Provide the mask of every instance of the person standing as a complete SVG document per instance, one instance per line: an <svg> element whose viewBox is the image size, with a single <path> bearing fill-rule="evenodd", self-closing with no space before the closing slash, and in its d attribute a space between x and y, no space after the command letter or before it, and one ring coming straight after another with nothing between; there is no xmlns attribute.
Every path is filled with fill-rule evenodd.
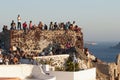
<svg viewBox="0 0 120 80"><path fill-rule="evenodd" d="M18 31L20 29L21 31L21 18L19 14L17 18L18 23L17 27Z"/></svg>
<svg viewBox="0 0 120 80"><path fill-rule="evenodd" d="M73 23L73 28L76 26L76 22L74 20Z"/></svg>
<svg viewBox="0 0 120 80"><path fill-rule="evenodd" d="M26 35L27 29L27 25L26 20L23 24L23 29Z"/></svg>

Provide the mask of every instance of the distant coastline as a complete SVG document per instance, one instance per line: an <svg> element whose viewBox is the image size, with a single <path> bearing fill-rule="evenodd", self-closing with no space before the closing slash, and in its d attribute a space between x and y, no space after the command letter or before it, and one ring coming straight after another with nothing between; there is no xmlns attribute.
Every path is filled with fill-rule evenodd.
<svg viewBox="0 0 120 80"><path fill-rule="evenodd" d="M112 46L109 48L120 49L120 42L115 45L116 46Z"/></svg>
<svg viewBox="0 0 120 80"><path fill-rule="evenodd" d="M97 45L97 43L95 42L85 42L85 45Z"/></svg>

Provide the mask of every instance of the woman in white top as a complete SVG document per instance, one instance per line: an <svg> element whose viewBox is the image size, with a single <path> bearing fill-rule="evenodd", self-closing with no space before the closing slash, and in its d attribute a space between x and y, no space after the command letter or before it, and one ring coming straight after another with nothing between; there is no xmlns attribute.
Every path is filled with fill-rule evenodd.
<svg viewBox="0 0 120 80"><path fill-rule="evenodd" d="M20 29L21 31L21 18L19 14L17 18L18 23L17 27L18 31Z"/></svg>

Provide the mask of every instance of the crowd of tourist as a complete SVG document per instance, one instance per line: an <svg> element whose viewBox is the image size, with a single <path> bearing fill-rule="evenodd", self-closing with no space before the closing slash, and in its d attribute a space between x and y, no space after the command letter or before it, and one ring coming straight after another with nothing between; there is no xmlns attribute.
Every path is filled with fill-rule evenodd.
<svg viewBox="0 0 120 80"><path fill-rule="evenodd" d="M18 64L22 63L21 60L26 59L28 59L30 64L31 62L33 65L34 61L34 57L41 56L49 56L47 55L51 56L49 55L63 54L67 54L67 50L72 47L70 44L66 44L66 49L62 49L60 45L56 45L56 47L52 46L52 44L50 44L48 48L43 49L43 51L39 53L37 52L29 51L31 52L26 52L20 49L18 46L14 45L10 47L9 51L3 51L3 50L0 46L0 64L7 64L5 65L12 64Z"/></svg>
<svg viewBox="0 0 120 80"><path fill-rule="evenodd" d="M38 53L32 52L28 53L23 51L24 50L21 50L16 46L15 45L9 48L11 49L8 51L4 51L0 46L0 64L6 64L4 65L13 64L20 64L23 62L20 60L27 59L29 60L29 63L33 64L34 62L33 57L39 56L38 55Z"/></svg>
<svg viewBox="0 0 120 80"><path fill-rule="evenodd" d="M38 25L33 24L31 20L27 25L27 23L25 20L22 24L21 17L22 16L18 15L17 20L17 25L13 19L10 25L10 27L11 25L10 30L24 30L24 31L28 30L32 30L37 27L41 29L42 30L68 30L69 29L75 31L80 31L81 29L82 28L78 27L78 24L77 26L75 21L72 22L72 23L69 21L65 23L63 22L58 23L56 22L50 22L49 27L47 24L43 24L43 23L41 20ZM3 31L8 30L8 29L7 25L3 25Z"/></svg>
<svg viewBox="0 0 120 80"><path fill-rule="evenodd" d="M26 52L22 50L21 51L19 47L18 49L18 47L14 45L15 46L10 47L10 50L7 52L3 53L2 49L3 50L0 46L0 64L6 64L4 65L13 64L21 64L23 59L25 59L29 60L29 63L34 64L34 57L43 56L49 56L47 55L51 56L49 55L64 54L68 54L71 50L69 49L74 48L69 45L68 47L66 44L66 49L59 48L53 49L55 48L50 46L48 49L42 49L44 50L40 53L30 51L32 52ZM95 62L97 62L97 58L89 52L88 48L84 48L84 51L83 51L87 58L92 61Z"/></svg>
<svg viewBox="0 0 120 80"><path fill-rule="evenodd" d="M60 48L61 45L59 45L59 48L50 47L49 50L43 50L40 54L40 55L38 53L32 52L27 53L21 50L16 46L14 45L15 46L11 46L10 50L8 51L4 54L2 54L2 50L0 47L0 64L17 64L21 63L21 59L26 58L28 58L33 64L33 57L38 56L44 56L49 55L53 55L57 53L57 54L61 53L59 54L63 53L65 54L68 48L69 49L71 47L72 47L70 42L69 42L65 44L66 48L67 49ZM69 21L65 23L63 22L59 23L55 22L50 22L49 27L47 24L43 24L43 23L41 20L37 26L34 23L34 26L31 20L28 25L26 21L25 20L22 24L21 20L21 16L19 15L18 14L17 21L17 25L16 23L13 19L10 25L10 27L11 25L10 30L24 30L25 34L27 31L28 30L34 30L35 28L39 28L41 30L71 30L77 32L81 32L81 28L77 26L75 21L72 22L72 23ZM8 29L7 25L4 25L3 27L3 31L9 30Z"/></svg>

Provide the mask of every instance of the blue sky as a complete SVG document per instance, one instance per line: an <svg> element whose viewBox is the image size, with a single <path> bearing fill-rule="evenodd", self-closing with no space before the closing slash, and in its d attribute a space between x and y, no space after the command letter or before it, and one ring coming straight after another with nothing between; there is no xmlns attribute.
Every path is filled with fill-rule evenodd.
<svg viewBox="0 0 120 80"><path fill-rule="evenodd" d="M28 24L30 20L32 20L34 24L38 24L40 20L47 24L51 21L55 22L55 21L59 22L76 21L77 24L81 27L84 34L84 40L87 41L120 41L120 36L119 38L120 30L120 4L120 0L18 0L1 0L0 5L0 23L1 29L4 24L10 26L11 21L14 20L17 22L17 15L20 14L22 19L22 22L27 21Z"/></svg>

